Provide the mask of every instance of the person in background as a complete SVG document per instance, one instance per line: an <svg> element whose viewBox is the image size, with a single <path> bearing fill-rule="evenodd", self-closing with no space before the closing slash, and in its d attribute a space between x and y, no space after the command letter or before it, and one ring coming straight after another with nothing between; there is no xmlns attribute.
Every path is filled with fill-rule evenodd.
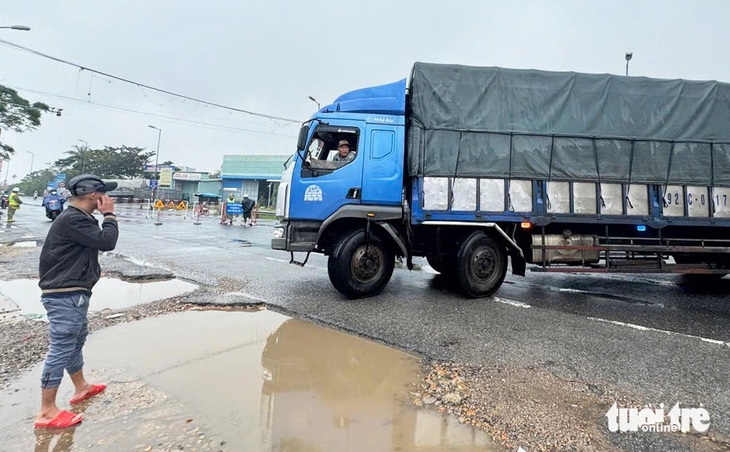
<svg viewBox="0 0 730 452"><path fill-rule="evenodd" d="M224 224L229 221L232 226L233 216L229 216L227 212L227 208L228 204L232 204L235 203L235 197L232 192L227 199L223 202L221 210L221 217L220 224Z"/></svg>
<svg viewBox="0 0 730 452"><path fill-rule="evenodd" d="M49 206L49 201L58 201L62 211L65 201L66 203L66 199L58 193L56 189L52 189L49 194L44 197L42 202L42 206L44 206L46 211L46 216L51 219L51 214Z"/></svg>
<svg viewBox="0 0 730 452"><path fill-rule="evenodd" d="M11 192L9 196L8 203L8 212L7 223L15 222L14 215L16 211L20 208L20 205L24 203L20 198L19 194L20 190L18 187L14 187Z"/></svg>
<svg viewBox="0 0 730 452"><path fill-rule="evenodd" d="M246 226L248 221L248 226L252 226L251 221L252 212L255 204L257 204L253 200L249 198L248 194L244 194L242 203L243 211L243 221L242 226Z"/></svg>
<svg viewBox="0 0 730 452"><path fill-rule="evenodd" d="M60 409L56 403L57 392L65 371L69 374L74 386L74 392L69 404L76 405L104 391L107 385L88 383L83 374L84 361L82 351L88 332L87 314L92 290L102 274L98 259L99 251L110 251L115 248L118 238L118 227L114 210L114 201L105 193L118 187L116 182L105 182L95 175L85 174L72 178L68 185L72 196L69 207L61 213L51 225L41 252L39 265L41 300L48 316L50 345L41 377L42 398L40 410L35 420L35 427L60 429L74 426L82 421L82 415ZM103 215L101 229L93 214L97 210Z"/></svg>
<svg viewBox="0 0 730 452"><path fill-rule="evenodd" d="M257 201L254 205L252 212L251 218L252 222L252 225L256 225L259 214L260 206L258 202Z"/></svg>

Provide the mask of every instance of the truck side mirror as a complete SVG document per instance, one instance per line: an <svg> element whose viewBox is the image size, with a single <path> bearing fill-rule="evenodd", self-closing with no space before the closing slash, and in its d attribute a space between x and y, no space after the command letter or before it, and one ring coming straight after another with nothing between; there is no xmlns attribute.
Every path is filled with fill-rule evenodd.
<svg viewBox="0 0 730 452"><path fill-rule="evenodd" d="M301 151L305 149L309 132L309 125L305 125L301 127L298 138L297 145L297 150Z"/></svg>

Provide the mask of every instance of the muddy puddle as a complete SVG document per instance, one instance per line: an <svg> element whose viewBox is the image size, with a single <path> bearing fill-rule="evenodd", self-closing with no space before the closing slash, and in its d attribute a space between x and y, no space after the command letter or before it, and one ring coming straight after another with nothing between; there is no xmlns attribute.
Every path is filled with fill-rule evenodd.
<svg viewBox="0 0 730 452"><path fill-rule="evenodd" d="M89 379L110 384L106 392L81 405L85 421L73 431L57 434L33 430L32 424L39 401L40 364L0 393L0 437L20 450L83 450L90 448L101 450L343 451L454 451L499 450L485 435L436 412L412 406L410 392L418 381L419 359L413 356L360 338L268 311L250 312L190 311L118 325L90 335L84 352ZM73 390L66 378L58 393L64 409Z"/></svg>
<svg viewBox="0 0 730 452"><path fill-rule="evenodd" d="M198 287L194 284L175 279L168 280L133 283L111 278L101 278L94 289L89 309L91 311L100 311L106 309L117 310L185 294L193 291ZM41 291L38 285L38 280L26 279L0 281L0 293L11 303L9 308L3 303L6 312L18 309L21 314L31 318L45 318L45 311L40 301ZM13 309L13 304L18 307Z"/></svg>

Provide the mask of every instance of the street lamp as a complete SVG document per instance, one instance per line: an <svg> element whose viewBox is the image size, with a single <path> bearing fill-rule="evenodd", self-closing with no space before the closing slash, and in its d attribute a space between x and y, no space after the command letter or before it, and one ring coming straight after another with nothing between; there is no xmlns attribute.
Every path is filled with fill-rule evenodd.
<svg viewBox="0 0 730 452"><path fill-rule="evenodd" d="M13 25L9 26L0 26L0 29L10 29L24 31L30 31L30 27L23 25Z"/></svg>
<svg viewBox="0 0 730 452"><path fill-rule="evenodd" d="M159 152L161 136L161 129L152 125L147 126L158 131L158 138L156 154L155 165L155 179L157 184L153 191L153 198L154 200L159 184L159 172L158 170Z"/></svg>
<svg viewBox="0 0 730 452"><path fill-rule="evenodd" d="M625 54L626 66L626 76L628 76L628 72L629 62L632 58L633 54L632 52L628 52Z"/></svg>
<svg viewBox="0 0 730 452"><path fill-rule="evenodd" d="M33 172L34 154L34 153L30 151L25 151L30 154L31 154L32 158L31 157L30 174L34 173Z"/></svg>
<svg viewBox="0 0 730 452"><path fill-rule="evenodd" d="M317 104L318 108L319 111L321 109L320 104L314 97L310 96L308 98Z"/></svg>
<svg viewBox="0 0 730 452"><path fill-rule="evenodd" d="M85 169L87 156L88 148L88 143L86 140L78 139L78 141L82 142L85 144L83 152L83 153L82 174L86 174Z"/></svg>

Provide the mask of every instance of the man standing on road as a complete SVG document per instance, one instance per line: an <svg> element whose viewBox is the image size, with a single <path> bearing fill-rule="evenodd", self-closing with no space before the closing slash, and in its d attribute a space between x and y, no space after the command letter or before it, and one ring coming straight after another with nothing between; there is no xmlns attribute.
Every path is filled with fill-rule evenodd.
<svg viewBox="0 0 730 452"><path fill-rule="evenodd" d="M246 226L248 221L248 226L252 226L251 221L251 217L254 206L256 204L253 200L249 198L248 194L244 194L242 203L243 213L243 221L242 226Z"/></svg>
<svg viewBox="0 0 730 452"><path fill-rule="evenodd" d="M19 193L20 189L16 186L12 191L9 196L8 212L7 223L14 222L14 215L16 211L20 208L20 205L24 202L19 198Z"/></svg>
<svg viewBox="0 0 730 452"><path fill-rule="evenodd" d="M68 428L81 422L82 415L59 409L56 403L56 396L65 369L76 388L70 404L75 405L105 390L106 385L89 383L82 374L84 364L82 350L88 333L87 316L91 291L100 278L99 251L109 251L115 248L118 237L118 227L114 210L114 201L104 193L116 189L117 183L103 181L97 176L85 174L73 178L68 184L71 195L70 206L60 214L50 228L40 256L40 286L42 293L41 301L48 315L50 346L41 378L42 396L41 409L35 421L35 428ZM97 209L104 216L101 228L93 214Z"/></svg>

